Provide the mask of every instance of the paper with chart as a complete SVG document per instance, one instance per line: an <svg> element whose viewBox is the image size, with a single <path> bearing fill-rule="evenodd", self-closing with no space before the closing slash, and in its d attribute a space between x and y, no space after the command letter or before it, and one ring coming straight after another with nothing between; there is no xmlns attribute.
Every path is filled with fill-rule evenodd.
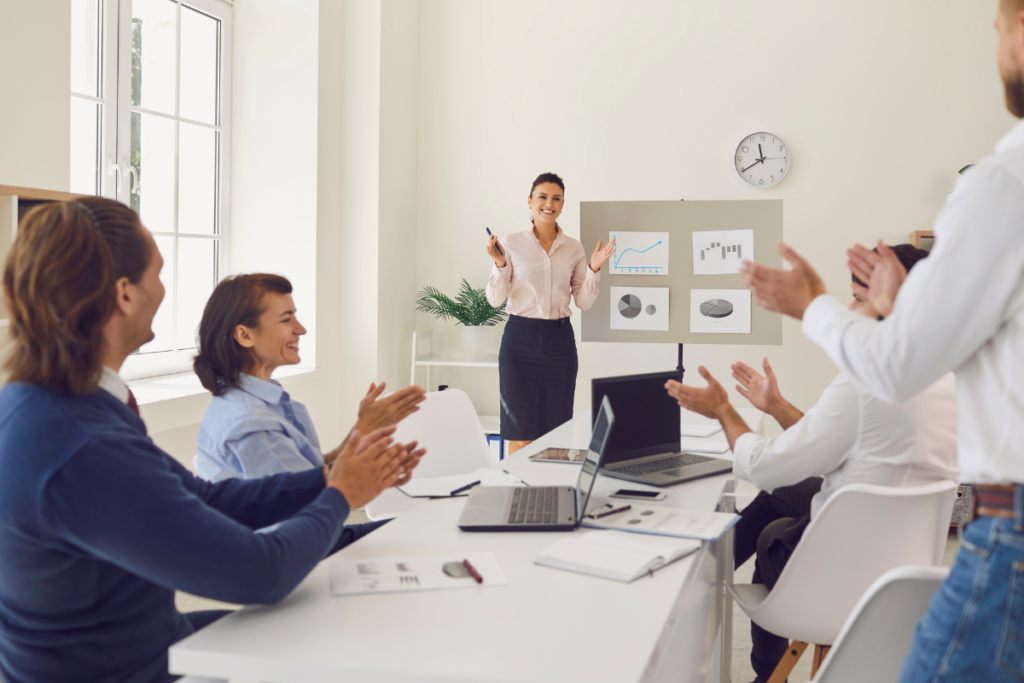
<svg viewBox="0 0 1024 683"><path fill-rule="evenodd" d="M610 287L610 328L614 330L626 330L669 331L669 288L639 287Z"/></svg>
<svg viewBox="0 0 1024 683"><path fill-rule="evenodd" d="M754 230L710 231L692 232L694 275L731 274L738 273L743 260L753 260L754 248Z"/></svg>
<svg viewBox="0 0 1024 683"><path fill-rule="evenodd" d="M751 334L751 291L746 289L692 289L690 293L690 333L743 334Z"/></svg>
<svg viewBox="0 0 1024 683"><path fill-rule="evenodd" d="M444 589L488 587L508 584L507 579L493 554L485 552L443 555L411 556L394 558L338 560L330 563L330 592L332 596L380 593L407 592ZM484 581L478 585L462 561L467 559Z"/></svg>
<svg viewBox="0 0 1024 683"><path fill-rule="evenodd" d="M609 261L610 274L617 275L623 274L646 275L667 275L669 259L669 232L649 232L611 231L608 240L615 240L615 249Z"/></svg>

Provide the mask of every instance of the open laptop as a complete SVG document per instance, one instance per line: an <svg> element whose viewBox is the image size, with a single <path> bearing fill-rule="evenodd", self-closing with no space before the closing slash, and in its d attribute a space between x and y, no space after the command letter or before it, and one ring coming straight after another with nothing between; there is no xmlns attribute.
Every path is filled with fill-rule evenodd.
<svg viewBox="0 0 1024 683"><path fill-rule="evenodd" d="M598 405L591 441L575 487L475 487L471 492L458 523L459 528L468 531L553 531L572 530L578 526L587 506L604 450L608 442L615 420L609 401L605 400Z"/></svg>
<svg viewBox="0 0 1024 683"><path fill-rule="evenodd" d="M679 370L665 372L592 379L592 400L595 407L608 399L615 412L618 426L610 438L602 460L602 473L612 477L657 486L663 486L732 471L732 462L689 453L680 453L681 413L677 401L668 395L665 385L668 380L679 380Z"/></svg>

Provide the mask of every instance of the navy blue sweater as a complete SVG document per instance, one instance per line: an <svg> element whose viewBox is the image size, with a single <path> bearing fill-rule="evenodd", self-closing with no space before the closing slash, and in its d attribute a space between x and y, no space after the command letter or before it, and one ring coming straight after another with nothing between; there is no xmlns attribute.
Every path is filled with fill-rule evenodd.
<svg viewBox="0 0 1024 683"><path fill-rule="evenodd" d="M174 605L174 590L233 603L273 603L285 597L328 553L366 530L342 526L350 507L338 490L326 489L322 470L213 484L200 480L153 444L141 419L103 389L86 396L66 396L38 387L14 384L0 390L0 675L5 683L88 681L146 682L172 680L167 671L167 648L193 630ZM279 522L279 526L266 534L254 531Z"/></svg>

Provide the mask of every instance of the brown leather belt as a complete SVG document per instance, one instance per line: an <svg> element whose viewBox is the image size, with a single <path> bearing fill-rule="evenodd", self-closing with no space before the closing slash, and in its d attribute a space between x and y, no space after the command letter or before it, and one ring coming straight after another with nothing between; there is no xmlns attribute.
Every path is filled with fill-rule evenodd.
<svg viewBox="0 0 1024 683"><path fill-rule="evenodd" d="M1015 498L1017 485L1013 484L1005 485L972 485L972 516L986 516L1015 519Z"/></svg>

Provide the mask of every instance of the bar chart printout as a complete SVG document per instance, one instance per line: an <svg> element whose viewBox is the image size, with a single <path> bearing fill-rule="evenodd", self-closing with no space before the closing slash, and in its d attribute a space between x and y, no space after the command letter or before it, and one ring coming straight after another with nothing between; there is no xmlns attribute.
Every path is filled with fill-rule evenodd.
<svg viewBox="0 0 1024 683"><path fill-rule="evenodd" d="M709 231L693 232L693 249L694 275L730 274L737 273L743 260L753 260L754 241L753 230L732 230L730 231Z"/></svg>
<svg viewBox="0 0 1024 683"><path fill-rule="evenodd" d="M646 275L667 275L669 256L669 232L640 232L612 231L609 235L609 240L615 239L615 249L609 261L610 274L617 275L629 274Z"/></svg>

